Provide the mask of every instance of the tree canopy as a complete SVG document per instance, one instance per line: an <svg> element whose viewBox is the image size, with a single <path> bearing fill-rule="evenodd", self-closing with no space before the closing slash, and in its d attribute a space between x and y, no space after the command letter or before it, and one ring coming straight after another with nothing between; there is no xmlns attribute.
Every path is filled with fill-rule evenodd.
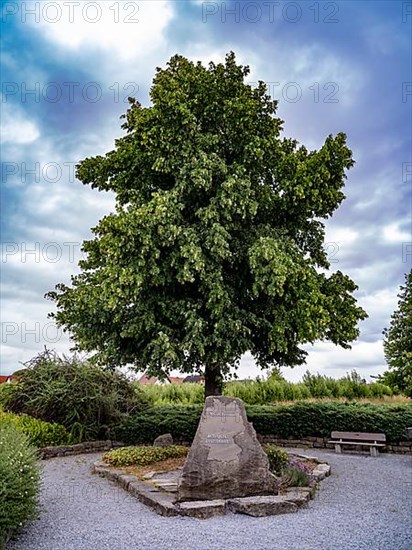
<svg viewBox="0 0 412 550"><path fill-rule="evenodd" d="M401 285L399 295L398 307L392 314L389 328L385 328L383 332L384 336L384 347L385 357L390 369L380 378L391 387L406 394L407 396L412 397L412 269L405 277L405 285Z"/></svg>
<svg viewBox="0 0 412 550"><path fill-rule="evenodd" d="M254 87L245 83L250 67L238 65L232 52L222 64L197 65L178 55L171 58L165 69L157 68L150 94L151 106L144 107L132 97L122 127L127 133L115 141L115 148L104 156L88 157L77 166L77 179L101 191L113 191L116 196L116 211L104 217L93 230L94 238L83 243L86 258L80 262L81 274L72 277L71 287L61 283L47 296L57 303L56 322L72 333L76 350L94 351L105 364L133 364L135 368L162 376L173 370L205 372L207 395L220 392L220 381L248 350L261 367L303 364L306 354L300 345L324 339L346 348L358 335L357 322L367 316L354 300L355 283L340 271L328 275L329 264L324 248L324 220L330 217L344 198L345 171L354 164L345 134L329 135L319 150L310 151L293 139L280 137L283 121L276 117L277 102L270 97L263 81Z"/></svg>

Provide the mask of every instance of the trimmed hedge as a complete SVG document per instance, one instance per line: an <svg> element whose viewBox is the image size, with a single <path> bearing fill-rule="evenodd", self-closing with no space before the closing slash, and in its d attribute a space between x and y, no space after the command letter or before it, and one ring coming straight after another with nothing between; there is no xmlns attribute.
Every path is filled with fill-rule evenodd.
<svg viewBox="0 0 412 550"><path fill-rule="evenodd" d="M67 430L62 425L54 423L50 423L42 421L25 414L19 415L4 412L0 408L0 424L11 424L19 431L25 434L33 446L38 447L60 445L68 445L76 442Z"/></svg>
<svg viewBox="0 0 412 550"><path fill-rule="evenodd" d="M182 438L187 441L191 441L194 438L203 407L202 405L180 406L165 405L147 409L143 412L135 415L130 415L116 430L116 439L129 444L145 444L152 443L155 438L160 435L166 433L171 433L174 438Z"/></svg>
<svg viewBox="0 0 412 550"><path fill-rule="evenodd" d="M38 457L35 448L30 446L28 437L17 429L14 425L8 422L1 422L0 427L0 549L4 548L8 540L18 533L23 527L26 522L36 518L38 513L39 475L39 470L36 462Z"/></svg>
<svg viewBox="0 0 412 550"><path fill-rule="evenodd" d="M412 424L412 405L379 405L358 403L354 403L298 403L291 406L278 406L274 407L266 406L252 406L247 408L248 418L253 424L257 432L262 435L277 435L282 438L292 437L299 438L310 436L323 437L330 437L331 430L346 431L373 432L381 432L386 434L389 443L401 441L406 439L405 428Z"/></svg>
<svg viewBox="0 0 412 550"><path fill-rule="evenodd" d="M386 434L389 443L405 440L405 428L412 425L412 405L381 405L358 403L338 403L334 402L302 403L290 405L258 406L246 406L247 415L259 435L275 435L281 438L301 438L309 436L329 437L332 430L347 431L382 432ZM165 406L153 407L139 414L130 416L116 431L116 438L129 444L149 444L159 435L170 432L174 438L182 438L187 441L191 441L195 434L202 410L202 405L191 406Z"/></svg>

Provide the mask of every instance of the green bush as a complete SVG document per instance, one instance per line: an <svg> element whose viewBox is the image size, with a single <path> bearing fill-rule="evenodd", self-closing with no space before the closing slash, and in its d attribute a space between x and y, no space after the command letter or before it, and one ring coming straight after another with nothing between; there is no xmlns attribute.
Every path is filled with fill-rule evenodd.
<svg viewBox="0 0 412 550"><path fill-rule="evenodd" d="M147 401L139 390L134 387L123 374L96 366L87 361L83 362L76 358L61 358L53 352L45 351L26 364L28 368L23 371L18 382L10 385L12 389L4 402L5 409L17 413L25 413L42 420L62 424L76 439L81 441L102 438L111 438L113 426L117 424L128 414L141 410L147 405Z"/></svg>
<svg viewBox="0 0 412 550"><path fill-rule="evenodd" d="M21 432L11 423L7 421L0 421L0 548L4 548L8 540L21 530L24 523L37 517L39 485L39 474L36 450L30 446L27 436Z"/></svg>
<svg viewBox="0 0 412 550"><path fill-rule="evenodd" d="M288 463L289 457L287 453L274 445L264 445L263 448L268 457L269 463L269 470L279 476Z"/></svg>
<svg viewBox="0 0 412 550"><path fill-rule="evenodd" d="M184 446L172 445L167 447L155 447L151 446L131 447L124 447L114 450L108 452L103 455L103 460L109 464L114 466L147 465L166 459L183 457L187 455L189 448Z"/></svg>
<svg viewBox="0 0 412 550"><path fill-rule="evenodd" d="M330 437L331 430L350 431L379 432L385 433L389 443L405 440L405 428L412 425L412 404L394 405L348 402L321 402L315 403L302 402L291 405L263 405L246 406L248 420L252 422L257 433L261 435L276 435L282 438L302 438L307 436ZM126 443L135 444L151 443L156 436L165 433L171 433L175 440L180 439L190 442L195 434L203 406L184 406L165 406L153 407L141 413L129 417L116 431L116 438Z"/></svg>
<svg viewBox="0 0 412 550"><path fill-rule="evenodd" d="M5 383L0 384L0 408L4 407L5 403L9 400L14 390L14 387L16 383L14 380L13 382Z"/></svg>
<svg viewBox="0 0 412 550"><path fill-rule="evenodd" d="M0 422L3 423L7 422L13 424L17 429L25 434L29 439L31 444L37 447L60 445L68 445L75 442L70 433L66 430L64 426L54 423L50 423L42 421L25 414L19 415L12 413L6 413L0 409Z"/></svg>

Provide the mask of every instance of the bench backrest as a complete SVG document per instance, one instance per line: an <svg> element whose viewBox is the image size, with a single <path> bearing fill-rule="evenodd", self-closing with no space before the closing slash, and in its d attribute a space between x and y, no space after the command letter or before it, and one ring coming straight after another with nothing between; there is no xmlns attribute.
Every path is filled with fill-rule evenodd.
<svg viewBox="0 0 412 550"><path fill-rule="evenodd" d="M365 441L381 441L386 442L386 435L382 433L372 433L352 432L348 432L332 431L331 436L334 439L343 439Z"/></svg>

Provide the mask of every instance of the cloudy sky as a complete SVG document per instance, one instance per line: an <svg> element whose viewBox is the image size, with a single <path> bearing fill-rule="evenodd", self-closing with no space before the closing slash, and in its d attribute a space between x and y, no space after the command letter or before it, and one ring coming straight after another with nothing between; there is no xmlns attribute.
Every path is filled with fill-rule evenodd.
<svg viewBox="0 0 412 550"><path fill-rule="evenodd" d="M340 377L354 368L366 378L385 369L381 335L397 303L397 294L412 260L411 211L412 202L411 123L412 87L411 64L412 3L403 1L271 2L213 2L164 0L130 1L45 1L3 2L2 92L1 273L1 374L10 374L46 346L67 353L71 342L46 317L55 305L42 297L59 282L69 282L71 274L77 273L81 242L91 236L90 228L114 207L113 196L85 187L74 178L74 165L85 157L105 153L113 148L115 138L122 135L120 116L127 109L127 96L136 96L143 105L149 105L148 93L156 66L163 66L177 52L195 61L223 61L225 54L233 49L239 61L252 67L249 82L267 81L272 95L279 100L278 114L285 122L283 135L296 138L310 149L320 147L328 134L345 131L357 165L347 174L346 199L327 226L326 246L333 270L339 269L351 276L358 285L357 298L370 317L360 325L361 336L349 351L322 342L308 348L307 367L283 370L288 379L299 380L306 369ZM252 378L259 373L249 356L242 359L239 376Z"/></svg>

